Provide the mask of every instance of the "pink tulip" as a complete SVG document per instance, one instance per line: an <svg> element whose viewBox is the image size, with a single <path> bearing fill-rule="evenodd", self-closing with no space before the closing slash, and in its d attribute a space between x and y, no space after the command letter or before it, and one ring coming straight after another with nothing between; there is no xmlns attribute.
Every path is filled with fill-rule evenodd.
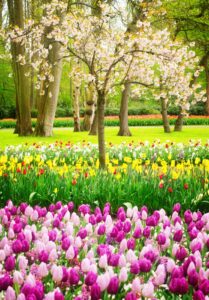
<svg viewBox="0 0 209 300"><path fill-rule="evenodd" d="M63 277L63 271L61 266L59 266L53 265L51 269L52 276L53 280L57 283L61 282L61 281Z"/></svg>
<svg viewBox="0 0 209 300"><path fill-rule="evenodd" d="M98 276L97 280L97 284L98 284L101 290L102 291L103 291L108 287L110 280L110 276L108 272L107 272L103 274Z"/></svg>
<svg viewBox="0 0 209 300"><path fill-rule="evenodd" d="M126 259L124 254L122 254L121 256L120 254L119 263L118 261L118 266L121 268L126 266Z"/></svg>
<svg viewBox="0 0 209 300"><path fill-rule="evenodd" d="M135 278L132 282L132 291L136 293L140 293L141 291L141 283L139 278Z"/></svg>
<svg viewBox="0 0 209 300"><path fill-rule="evenodd" d="M33 208L31 206L27 206L27 208L25 210L25 214L28 218L29 217L33 214Z"/></svg>
<svg viewBox="0 0 209 300"><path fill-rule="evenodd" d="M13 279L14 283L16 283L21 286L23 284L24 280L24 278L21 272L17 271L14 271L13 275Z"/></svg>
<svg viewBox="0 0 209 300"><path fill-rule="evenodd" d="M147 282L149 283L144 284L142 290L142 295L145 297L151 298L154 297L154 286L152 282Z"/></svg>
<svg viewBox="0 0 209 300"><path fill-rule="evenodd" d="M84 258L81 263L81 270L85 273L89 272L90 268L90 264L91 266L90 261L88 258Z"/></svg>
<svg viewBox="0 0 209 300"><path fill-rule="evenodd" d="M107 255L106 254L102 255L99 259L99 266L100 268L104 268L104 270L107 266L108 265L107 260Z"/></svg>
<svg viewBox="0 0 209 300"><path fill-rule="evenodd" d="M22 293L17 296L17 300L25 300L26 299L24 294Z"/></svg>
<svg viewBox="0 0 209 300"><path fill-rule="evenodd" d="M121 252L125 252L126 249L127 251L127 240L125 239L123 239L120 244L120 250Z"/></svg>
<svg viewBox="0 0 209 300"><path fill-rule="evenodd" d="M40 278L46 277L48 274L49 273L47 267L46 263L42 262L41 263L38 268L38 274Z"/></svg>
<svg viewBox="0 0 209 300"><path fill-rule="evenodd" d="M75 256L74 246L73 248L72 244L68 249L66 253L66 258L70 260L72 260Z"/></svg>
<svg viewBox="0 0 209 300"><path fill-rule="evenodd" d="M15 292L13 288L9 286L6 291L5 298L5 300L16 300L16 296Z"/></svg>
<svg viewBox="0 0 209 300"><path fill-rule="evenodd" d="M122 282L126 282L128 278L128 272L126 267L122 267L124 268L121 268L119 275L119 281Z"/></svg>
<svg viewBox="0 0 209 300"><path fill-rule="evenodd" d="M28 265L28 261L25 257L21 255L21 256L18 257L18 262L20 271L21 270L25 270L26 269Z"/></svg>
<svg viewBox="0 0 209 300"><path fill-rule="evenodd" d="M5 252L4 250L0 250L0 261L4 261L6 257Z"/></svg>
<svg viewBox="0 0 209 300"><path fill-rule="evenodd" d="M49 261L52 262L56 261L58 257L58 255L56 249L52 249L50 253L49 254Z"/></svg>

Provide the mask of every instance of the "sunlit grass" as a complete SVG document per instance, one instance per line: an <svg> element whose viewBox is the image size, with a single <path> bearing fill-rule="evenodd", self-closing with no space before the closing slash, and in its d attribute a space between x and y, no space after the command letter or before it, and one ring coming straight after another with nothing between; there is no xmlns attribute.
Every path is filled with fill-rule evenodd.
<svg viewBox="0 0 209 300"><path fill-rule="evenodd" d="M157 139L159 139L164 142L164 141L169 140L176 142L182 142L187 143L191 139L200 139L205 143L209 138L209 126L188 126L183 128L183 132L172 132L169 134L165 134L162 127L131 127L132 137L121 137L117 136L118 128L114 127L107 127L105 130L105 136L107 143L119 144L123 142L133 142L145 141L147 140L151 142ZM52 143L56 141L61 141L65 142L69 141L72 143L76 143L84 141L92 142L93 143L97 143L97 136L89 136L88 132L84 132L74 133L72 128L54 128L54 136L45 138L46 137L19 137L13 133L13 129L0 129L0 146L3 147L10 145L15 145L25 143L31 144L39 142Z"/></svg>

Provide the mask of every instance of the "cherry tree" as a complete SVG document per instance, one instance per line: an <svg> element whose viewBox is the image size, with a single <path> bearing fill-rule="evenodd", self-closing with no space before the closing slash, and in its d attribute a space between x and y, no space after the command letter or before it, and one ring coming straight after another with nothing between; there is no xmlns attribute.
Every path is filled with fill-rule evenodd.
<svg viewBox="0 0 209 300"><path fill-rule="evenodd" d="M168 42L171 44L166 30L158 31L152 29L149 22L135 22L138 29L133 33L126 32L125 28L117 30L111 23L117 16L118 10L114 11L113 7L102 5L102 12L100 18L86 14L85 18L82 12L76 12L68 19L70 31L68 35L70 41L67 48L70 56L75 57L83 62L87 65L89 72L89 80L94 83L97 95L98 131L99 154L100 164L101 168L105 166L105 150L104 127L104 115L105 101L108 93L112 92L112 90L116 85L125 83L125 82L138 84L142 86L148 86L153 85L153 80L157 81L155 77L155 66L165 60L169 61L170 58L168 48Z"/></svg>

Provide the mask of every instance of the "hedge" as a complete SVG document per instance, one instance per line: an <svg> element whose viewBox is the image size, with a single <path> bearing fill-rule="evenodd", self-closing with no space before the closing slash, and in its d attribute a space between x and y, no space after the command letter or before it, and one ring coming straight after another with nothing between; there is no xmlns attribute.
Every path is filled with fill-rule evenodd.
<svg viewBox="0 0 209 300"><path fill-rule="evenodd" d="M141 118L143 119L138 118L134 119L135 118L131 118L130 120L129 118L129 126L135 126L133 127L142 126L161 126L162 124L162 120L158 118ZM209 125L209 118L199 118L194 117L192 118L188 118L184 120L184 125ZM62 118L64 119L55 119L54 126L55 127L73 127L73 119L66 119ZM0 127L1 129L6 128L14 128L16 123L15 120L0 120ZM117 119L106 119L105 121L105 125L108 126L119 126L119 120ZM172 118L171 120L170 118L170 125L174 125L176 119ZM33 127L35 127L36 122L34 119L32 122Z"/></svg>

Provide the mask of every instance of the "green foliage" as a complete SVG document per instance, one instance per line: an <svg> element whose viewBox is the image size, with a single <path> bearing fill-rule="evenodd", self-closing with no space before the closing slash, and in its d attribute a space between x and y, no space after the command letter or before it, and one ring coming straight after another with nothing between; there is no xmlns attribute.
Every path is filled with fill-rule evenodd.
<svg viewBox="0 0 209 300"><path fill-rule="evenodd" d="M95 176L87 178L81 176L76 180L76 184L72 184L73 177L71 173L65 177L59 175L52 171L47 171L42 175L38 176L35 171L30 171L27 175L17 174L14 178L9 176L7 177L0 177L1 206L4 206L8 199L13 199L14 203L18 205L22 202L26 201L31 205L35 205L38 203L42 206L48 205L61 199L65 204L71 200L78 206L83 203L87 203L94 207L96 206L95 203L102 208L106 202L110 202L114 212L127 201L134 206L136 205L139 207L146 205L153 210L158 209L162 207L169 212L171 212L172 206L181 199L181 203L184 209L193 208L196 204L191 200L197 198L199 194L204 194L204 189L202 183L201 171L194 174L196 176L182 176L180 179L172 181L170 175L164 177L164 184L163 188L159 188L159 184L160 180L158 176L151 177L151 170L148 169L148 174L134 172L133 170L124 175L118 180L115 175L108 174L102 171L97 171ZM184 183L188 184L189 188L185 190ZM168 192L170 187L172 191Z"/></svg>
<svg viewBox="0 0 209 300"><path fill-rule="evenodd" d="M130 118L128 122L130 127L149 126L162 126L163 124L162 119L153 117L154 118L139 118L133 119L135 118ZM197 117L193 118L185 118L183 122L185 126L186 125L209 125L209 118L200 118ZM73 119L68 118L64 118L62 119L55 119L54 126L56 128L69 127L73 127L74 125ZM14 120L0 120L0 128L15 128L16 121ZM106 119L105 122L105 126L110 127L118 127L119 125L119 119L113 119L115 118L111 119ZM170 125L174 125L176 120L177 119L174 118L170 119ZM33 120L32 123L33 127L35 127L37 121ZM60 108L60 112L64 112L61 110ZM61 113L60 116L62 116Z"/></svg>

